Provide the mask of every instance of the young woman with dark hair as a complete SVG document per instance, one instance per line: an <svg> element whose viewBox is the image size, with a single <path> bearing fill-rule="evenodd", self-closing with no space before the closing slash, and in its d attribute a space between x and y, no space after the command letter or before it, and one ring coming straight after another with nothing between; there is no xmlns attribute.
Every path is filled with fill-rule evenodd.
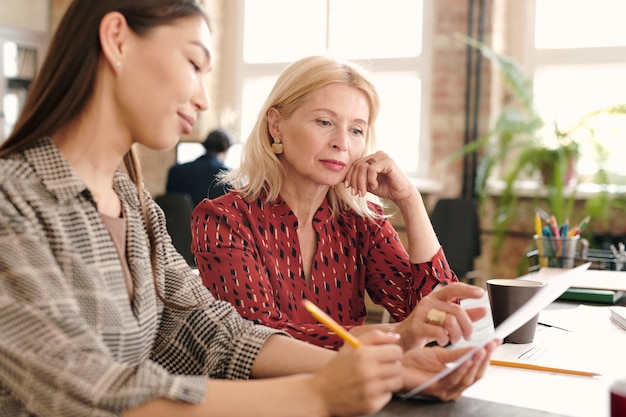
<svg viewBox="0 0 626 417"><path fill-rule="evenodd" d="M155 150L172 148L183 134L190 134L198 113L209 106L203 78L212 66L210 21L196 0L76 0L71 4L59 26L13 133L0 149L0 416L242 416L305 416L360 415L381 409L395 391L412 388L456 358L457 352L422 351L403 355L394 334L380 332L362 337L363 346L334 352L300 342L281 332L243 320L230 304L216 301L172 245L163 214L144 187L134 147L136 143ZM486 352L482 351L446 383L454 387L467 378L477 378L484 371Z"/></svg>

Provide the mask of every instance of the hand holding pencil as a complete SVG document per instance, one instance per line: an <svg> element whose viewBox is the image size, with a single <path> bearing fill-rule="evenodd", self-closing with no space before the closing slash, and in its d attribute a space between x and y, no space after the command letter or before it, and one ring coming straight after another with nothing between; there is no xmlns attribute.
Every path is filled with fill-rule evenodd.
<svg viewBox="0 0 626 417"><path fill-rule="evenodd" d="M401 386L396 391L402 389L409 391L438 373L449 363L454 361L474 348L470 346L456 349L449 349L438 346L432 347L413 348L406 352L397 363L403 368ZM477 352L472 359L451 374L441 379L424 389L425 393L443 401L449 401L459 398L464 390L483 377L491 353L502 341L496 340L487 345L484 349ZM304 305L308 312L324 325L338 334L349 344L360 349L368 343L363 344L309 300L304 300ZM378 346L366 346L387 350L394 348L385 355L393 354L391 358L403 350L397 345L380 344L381 338L391 334L380 332L371 332L364 334L363 338ZM374 365L373 361L368 361L369 368ZM390 366L388 360L386 366Z"/></svg>
<svg viewBox="0 0 626 417"><path fill-rule="evenodd" d="M309 300L304 300L304 306L309 313L325 326L335 332L356 349L341 349L326 367L315 374L313 378L316 391L321 392L324 397L332 399L330 403L335 408L342 408L342 412L336 414L369 414L382 408L392 397L393 393L399 391L403 385L402 349L397 345L397 338L394 334L382 332L370 332L363 335L363 343L355 338L339 324ZM360 413L354 413L356 403L349 398L359 398ZM342 405L341 400L347 403Z"/></svg>

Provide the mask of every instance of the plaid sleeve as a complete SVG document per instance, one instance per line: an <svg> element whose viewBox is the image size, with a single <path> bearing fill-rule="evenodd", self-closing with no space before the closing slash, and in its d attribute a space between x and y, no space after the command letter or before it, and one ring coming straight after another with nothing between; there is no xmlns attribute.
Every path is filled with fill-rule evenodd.
<svg viewBox="0 0 626 417"><path fill-rule="evenodd" d="M212 378L227 379L248 379L256 356L267 339L279 331L262 326L256 325L251 322L241 318L229 303L213 300L201 308L196 308L191 311L172 309L164 309L152 358L174 374L199 375L208 375Z"/></svg>
<svg viewBox="0 0 626 417"><path fill-rule="evenodd" d="M171 372L176 374L207 375L213 378L234 379L248 379L256 356L267 339L272 335L278 333L286 335L284 332L258 325L241 317L234 307L228 302L216 300L207 288L203 285L200 277L192 271L173 246L167 233L161 210L157 207L151 205L156 227L157 239L161 244L158 259L165 261L158 266L163 269L163 279L158 280L169 304L164 307L152 357Z"/></svg>
<svg viewBox="0 0 626 417"><path fill-rule="evenodd" d="M114 336L102 328L95 327L91 324L111 312L110 299L106 299L103 289L90 293L87 267L76 265L73 275L64 274L58 263L70 263L72 255L62 250L63 245L48 245L45 237L12 206L7 207L7 198L0 194L0 335L0 415L26 415L30 413L41 416L60 415L116 416L124 410L158 397L177 398L183 400L200 401L206 389L207 377L186 377L173 375L162 366L150 360L128 362L105 340ZM140 347L151 341L138 335L122 342ZM77 301L76 294L91 298L91 310L85 310ZM75 280L82 280L83 287L75 286Z"/></svg>

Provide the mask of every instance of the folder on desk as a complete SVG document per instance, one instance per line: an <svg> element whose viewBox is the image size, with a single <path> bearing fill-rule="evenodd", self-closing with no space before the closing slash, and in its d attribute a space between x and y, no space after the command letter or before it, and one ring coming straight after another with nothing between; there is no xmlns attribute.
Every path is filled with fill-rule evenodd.
<svg viewBox="0 0 626 417"><path fill-rule="evenodd" d="M607 304L616 304L626 293L626 271L592 270L587 270L577 276L571 287L558 299L562 300ZM552 275L558 274L558 268L542 268L545 272L540 276L528 276L528 279L535 279L547 283Z"/></svg>
<svg viewBox="0 0 626 417"><path fill-rule="evenodd" d="M623 291L603 289L577 288L569 288L564 294L559 297L559 300L566 301L573 301L615 305L624 295Z"/></svg>

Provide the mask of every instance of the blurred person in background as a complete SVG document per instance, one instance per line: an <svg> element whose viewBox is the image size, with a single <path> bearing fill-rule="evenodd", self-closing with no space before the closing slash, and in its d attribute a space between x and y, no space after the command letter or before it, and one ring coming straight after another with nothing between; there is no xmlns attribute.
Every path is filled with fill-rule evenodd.
<svg viewBox="0 0 626 417"><path fill-rule="evenodd" d="M195 206L204 198L214 199L228 192L229 187L217 180L218 174L229 169L224 163L228 151L234 142L233 136L227 129L215 129L209 133L203 143L206 153L193 161L182 164L175 164L169 170L166 187L167 193L185 193L190 195Z"/></svg>

